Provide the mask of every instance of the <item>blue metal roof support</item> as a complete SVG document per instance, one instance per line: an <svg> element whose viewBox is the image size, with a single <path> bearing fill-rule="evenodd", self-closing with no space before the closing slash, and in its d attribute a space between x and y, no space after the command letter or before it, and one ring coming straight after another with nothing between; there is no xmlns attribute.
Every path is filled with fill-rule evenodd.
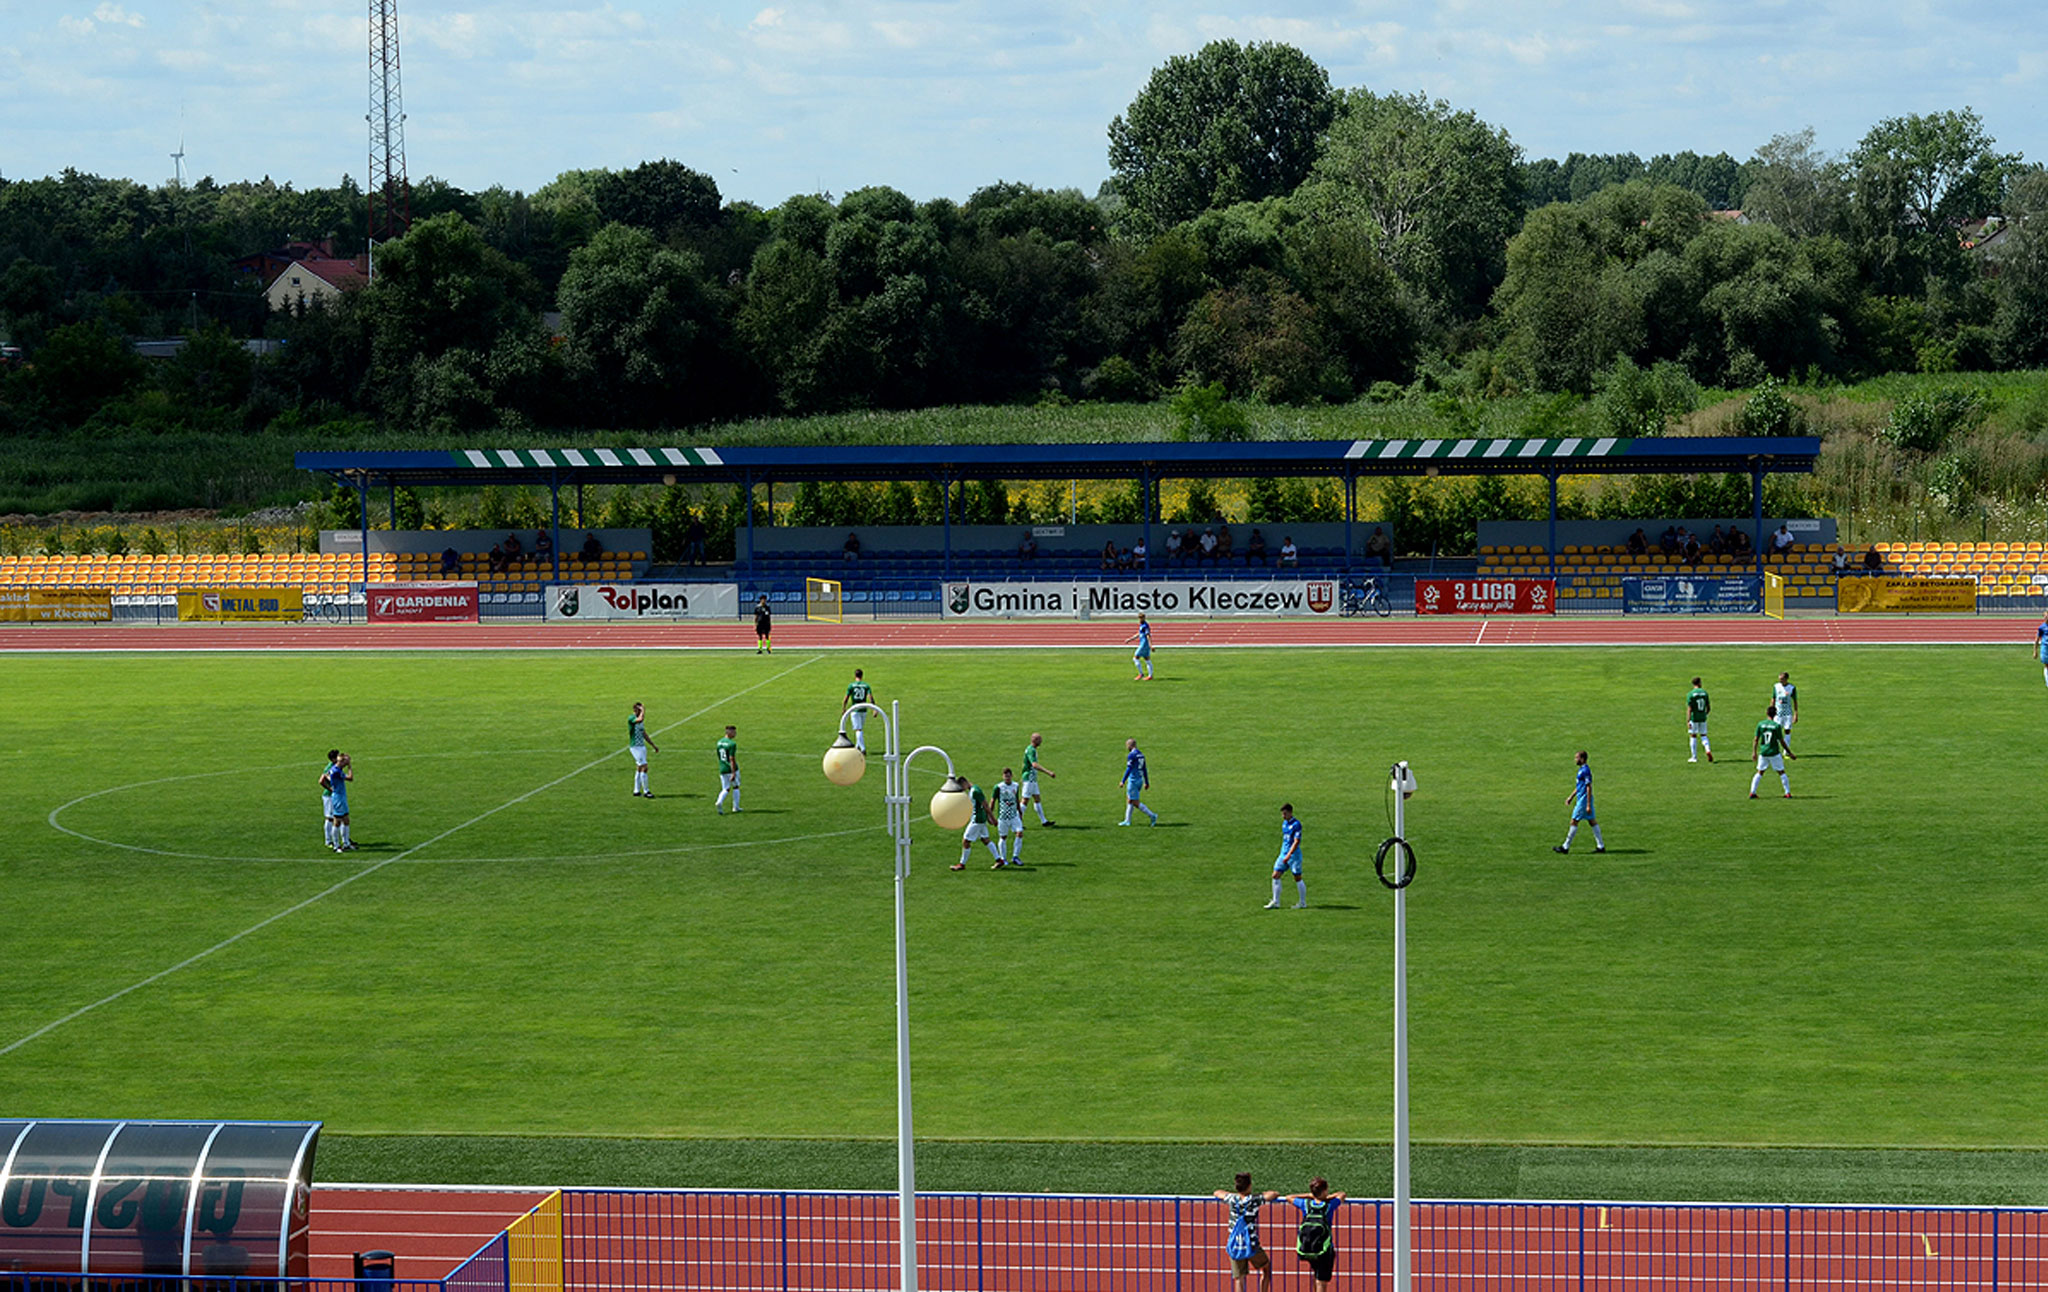
<svg viewBox="0 0 2048 1292"><path fill-rule="evenodd" d="M366 589L369 582L369 540L370 526L368 512L369 475L365 473L358 477L359 513L361 540L361 580Z"/></svg>
<svg viewBox="0 0 2048 1292"><path fill-rule="evenodd" d="M940 480L942 507L942 524L944 536L943 547L942 577L948 581L953 578L952 564L951 523L951 473L941 473Z"/></svg>
<svg viewBox="0 0 2048 1292"><path fill-rule="evenodd" d="M549 481L551 498L550 519L551 547L551 581L559 582L561 575L560 566L562 541L560 531L560 484L558 474L553 474Z"/></svg>
<svg viewBox="0 0 2048 1292"><path fill-rule="evenodd" d="M1548 514L1549 528L1547 545L1549 569L1552 578L1556 576L1558 506L1558 475L1554 472L1548 475L1548 493L1549 505Z"/></svg>
<svg viewBox="0 0 2048 1292"><path fill-rule="evenodd" d="M1762 577L1765 567L1765 543L1761 528L1763 521L1763 469L1759 466L1752 468L1752 501L1753 547L1758 575Z"/></svg>

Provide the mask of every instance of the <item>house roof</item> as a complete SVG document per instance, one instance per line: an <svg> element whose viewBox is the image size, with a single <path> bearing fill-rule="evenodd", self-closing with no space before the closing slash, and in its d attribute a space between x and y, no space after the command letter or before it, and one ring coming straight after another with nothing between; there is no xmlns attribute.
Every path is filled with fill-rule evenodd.
<svg viewBox="0 0 2048 1292"><path fill-rule="evenodd" d="M313 275L337 289L347 290L362 286L368 281L368 268L366 258L343 259L320 256L307 256L286 268L297 268Z"/></svg>

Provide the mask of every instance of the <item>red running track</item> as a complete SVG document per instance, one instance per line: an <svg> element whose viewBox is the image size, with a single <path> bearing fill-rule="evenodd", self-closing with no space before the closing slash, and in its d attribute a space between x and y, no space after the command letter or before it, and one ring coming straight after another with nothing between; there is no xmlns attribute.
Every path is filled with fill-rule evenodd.
<svg viewBox="0 0 2048 1292"><path fill-rule="evenodd" d="M316 1278L351 1278L355 1253L380 1249L395 1253L397 1278L442 1278L548 1195L548 1191L479 1190L421 1187L387 1187L316 1185L311 1198L310 1275Z"/></svg>
<svg viewBox="0 0 2048 1292"><path fill-rule="evenodd" d="M1156 628L1156 642L1163 651L1193 647L1338 647L1917 644L2031 644L2036 624L2030 618L1977 616L1948 618L1852 617L1785 620L1698 616L1618 618L1425 618L1377 620L1167 620ZM624 625L491 623L474 625L275 625L249 624L0 626L0 651L355 651L607 649L658 650L752 650L751 626L715 624ZM783 650L1117 647L1131 636L1128 623L1018 620L959 622L790 623L776 628L775 641Z"/></svg>

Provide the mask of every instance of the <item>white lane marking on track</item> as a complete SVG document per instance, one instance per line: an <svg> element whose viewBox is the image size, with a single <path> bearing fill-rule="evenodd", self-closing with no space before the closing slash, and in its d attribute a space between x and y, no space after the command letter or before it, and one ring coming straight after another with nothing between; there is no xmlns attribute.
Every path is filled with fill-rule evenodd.
<svg viewBox="0 0 2048 1292"><path fill-rule="evenodd" d="M1480 645L1483 641L1487 629L1490 625L1490 619L1483 619L1474 640L1473 645Z"/></svg>
<svg viewBox="0 0 2048 1292"><path fill-rule="evenodd" d="M607 762L625 751L621 746L557 778L514 797L393 856L377 862L183 960L48 1023L0 1047L0 1058L79 1018L164 979L223 950L341 890L447 838ZM656 731L657 735L681 726L743 696L799 671L822 657L813 657L711 704Z"/></svg>

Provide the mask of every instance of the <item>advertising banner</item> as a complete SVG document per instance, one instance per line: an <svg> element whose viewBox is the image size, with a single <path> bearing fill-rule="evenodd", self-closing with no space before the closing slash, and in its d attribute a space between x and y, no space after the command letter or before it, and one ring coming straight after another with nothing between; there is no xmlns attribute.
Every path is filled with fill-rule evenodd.
<svg viewBox="0 0 2048 1292"><path fill-rule="evenodd" d="M1763 608L1760 580L1753 576L1721 576L1707 577L1676 576L1651 578L1623 578L1622 585L1624 614L1703 614L1714 613L1747 614L1759 613Z"/></svg>
<svg viewBox="0 0 2048 1292"><path fill-rule="evenodd" d="M41 588L11 587L0 589L0 622L25 622L32 623L109 621L112 617L111 590L104 588Z"/></svg>
<svg viewBox="0 0 2048 1292"><path fill-rule="evenodd" d="M1974 613L1977 608L1977 582L1973 579L1939 579L1896 576L1845 576L1837 579L1837 611L1843 613Z"/></svg>
<svg viewBox="0 0 2048 1292"><path fill-rule="evenodd" d="M181 621L279 621L298 622L304 618L303 590L297 587L242 588L233 587L216 589L182 589L177 593L178 616Z"/></svg>
<svg viewBox="0 0 2048 1292"><path fill-rule="evenodd" d="M1337 580L1298 580L1041 582L983 583L960 581L944 584L943 613L948 618L1064 617L1077 618L1136 616L1245 617L1323 617L1337 614Z"/></svg>
<svg viewBox="0 0 2048 1292"><path fill-rule="evenodd" d="M1467 614L1555 614L1556 587L1554 579L1432 578L1415 580L1415 612L1422 615Z"/></svg>
<svg viewBox="0 0 2048 1292"><path fill-rule="evenodd" d="M545 597L545 610L549 619L588 621L736 620L739 616L739 597L737 584L625 582L551 585Z"/></svg>
<svg viewBox="0 0 2048 1292"><path fill-rule="evenodd" d="M474 623L479 620L479 588L474 582L429 582L371 585L365 590L368 622L423 622Z"/></svg>

